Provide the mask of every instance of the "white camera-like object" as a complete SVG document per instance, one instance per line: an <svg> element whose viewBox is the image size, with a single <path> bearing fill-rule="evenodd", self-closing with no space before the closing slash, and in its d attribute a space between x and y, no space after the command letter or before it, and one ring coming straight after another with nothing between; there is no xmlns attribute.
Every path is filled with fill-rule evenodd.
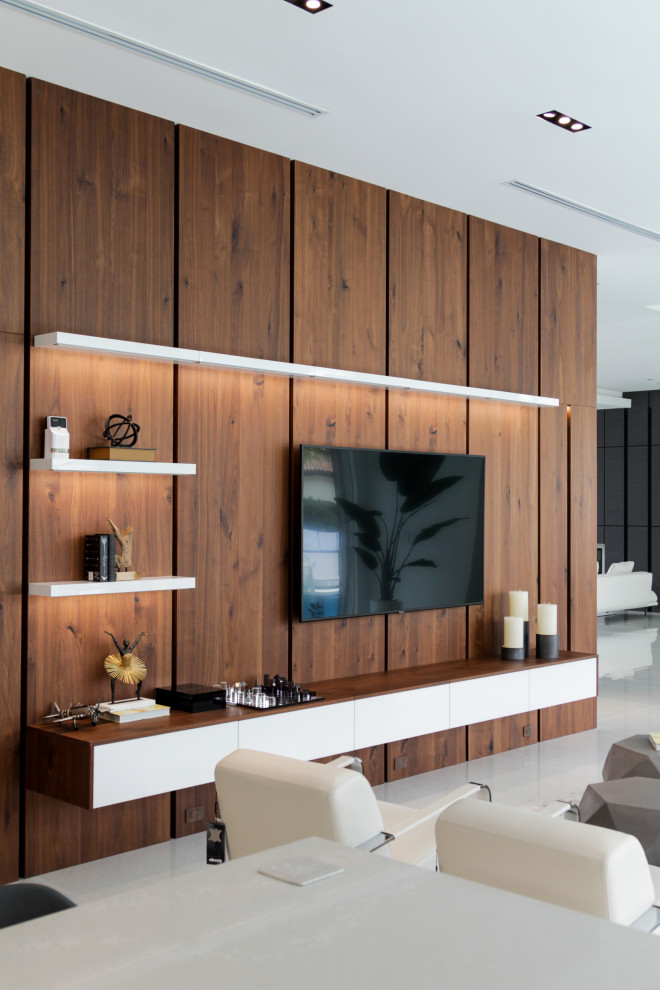
<svg viewBox="0 0 660 990"><path fill-rule="evenodd" d="M57 459L61 460L69 458L69 453L70 439L67 427L67 421L66 417L60 416L47 416L44 441L44 458L53 460Z"/></svg>

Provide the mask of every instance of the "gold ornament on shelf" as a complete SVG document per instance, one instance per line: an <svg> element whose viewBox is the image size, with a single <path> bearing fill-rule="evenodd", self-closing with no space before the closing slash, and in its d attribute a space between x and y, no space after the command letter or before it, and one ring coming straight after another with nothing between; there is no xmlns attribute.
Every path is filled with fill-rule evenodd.
<svg viewBox="0 0 660 990"><path fill-rule="evenodd" d="M114 704L116 681L137 686L136 695L139 700L142 683L147 674L147 668L140 658L134 655L132 651L140 640L146 633L142 632L130 646L126 638L121 647L112 633L105 631L112 639L117 651L107 656L104 662L105 671L111 677L111 699Z"/></svg>
<svg viewBox="0 0 660 990"><path fill-rule="evenodd" d="M136 571L132 569L132 544L134 533L133 526L128 526L121 530L112 520L108 519L108 523L114 533L116 541L115 563L116 577L116 581L125 580L136 580L140 578L140 574Z"/></svg>

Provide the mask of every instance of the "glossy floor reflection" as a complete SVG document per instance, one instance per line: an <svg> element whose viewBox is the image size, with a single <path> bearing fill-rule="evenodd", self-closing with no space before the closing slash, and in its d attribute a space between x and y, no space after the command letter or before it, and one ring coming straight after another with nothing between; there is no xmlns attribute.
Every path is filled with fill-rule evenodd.
<svg viewBox="0 0 660 990"><path fill-rule="evenodd" d="M511 805L536 808L560 798L579 800L587 784L600 780L603 763L612 742L629 735L660 729L660 615L630 613L598 620L598 649L600 657L600 670L597 729L562 738L379 786L376 790L379 799L416 806L469 780L489 784L494 800ZM44 875L41 879L65 893L79 903L174 876L220 867L207 867L205 861L205 836L196 835Z"/></svg>

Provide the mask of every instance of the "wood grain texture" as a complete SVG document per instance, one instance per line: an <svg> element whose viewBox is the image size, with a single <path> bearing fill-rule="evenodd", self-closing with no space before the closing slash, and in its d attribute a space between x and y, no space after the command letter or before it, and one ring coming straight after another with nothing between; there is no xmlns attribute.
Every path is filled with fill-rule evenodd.
<svg viewBox="0 0 660 990"><path fill-rule="evenodd" d="M568 548L569 540L568 517L568 438L567 409L563 404L558 407L539 410L539 602L558 604L558 631L560 639L560 649L568 648Z"/></svg>
<svg viewBox="0 0 660 990"><path fill-rule="evenodd" d="M19 769L21 681L22 550L23 504L23 373L24 355L23 338L15 333L0 333L0 361L5 378L0 403L4 425L0 438L0 503L3 515L3 524L0 528L0 884L17 880L19 872Z"/></svg>
<svg viewBox="0 0 660 990"><path fill-rule="evenodd" d="M471 761L491 755L534 744L539 742L538 711L534 711L473 724L467 727L467 759ZM525 729L531 730L527 737L524 733Z"/></svg>
<svg viewBox="0 0 660 990"><path fill-rule="evenodd" d="M389 393L388 410L388 444L391 449L453 453L465 453L467 441L467 402L463 399L393 391ZM387 615L387 669L396 669L445 660L451 660L466 656L466 609L461 608L408 612L402 615Z"/></svg>
<svg viewBox="0 0 660 990"><path fill-rule="evenodd" d="M33 79L30 84L31 102L31 263L30 296L32 334L58 330L173 345L174 128L171 122Z"/></svg>
<svg viewBox="0 0 660 990"><path fill-rule="evenodd" d="M516 391L532 394L538 394L538 239L528 234L470 216L469 225L469 386Z"/></svg>
<svg viewBox="0 0 660 990"><path fill-rule="evenodd" d="M467 215L394 192L389 192L389 375L467 385Z"/></svg>
<svg viewBox="0 0 660 990"><path fill-rule="evenodd" d="M380 448L385 446L385 394L382 390L349 385L300 381L293 382L292 390L292 504L299 502L299 447L300 443L338 446ZM291 629L291 674L297 682L317 680L385 669L385 620L383 616L369 616L306 622L300 622L298 613L294 610ZM291 560L298 560L299 548L293 546ZM298 532L299 523L294 521L293 532Z"/></svg>
<svg viewBox="0 0 660 990"><path fill-rule="evenodd" d="M167 794L113 806L92 812L26 790L26 820L28 824L22 875L28 877L98 859L167 840L170 836L170 800Z"/></svg>
<svg viewBox="0 0 660 990"><path fill-rule="evenodd" d="M171 833L173 839L206 831L206 823L214 821L216 804L216 791L214 782L193 787L179 790L172 794L172 812ZM186 822L186 810L203 806L203 818L199 821Z"/></svg>
<svg viewBox="0 0 660 990"><path fill-rule="evenodd" d="M386 765L387 781L399 780L413 775L459 764L467 760L466 739L466 731L464 727L457 728L407 739L387 744L387 760Z"/></svg>
<svg viewBox="0 0 660 990"><path fill-rule="evenodd" d="M503 617L508 614L508 591L518 589L528 590L530 616L535 614L537 601L538 557L538 412L534 409L471 399L469 406L469 453L486 455L484 577L484 606L469 606L469 656L499 652L502 640ZM534 630L530 625L530 649L536 644Z"/></svg>
<svg viewBox="0 0 660 990"><path fill-rule="evenodd" d="M297 362L372 373L386 374L386 191L380 187L318 168L295 162L294 168L293 360Z"/></svg>
<svg viewBox="0 0 660 990"><path fill-rule="evenodd" d="M265 674L288 673L289 380L199 368L180 369L178 383L178 447L180 460L197 462L197 476L177 479L177 556L179 572L196 574L196 590L177 593L177 682L216 683L221 680L251 682Z"/></svg>
<svg viewBox="0 0 660 990"><path fill-rule="evenodd" d="M541 394L558 397L561 403L596 406L596 256L568 246L540 239L540 340Z"/></svg>
<svg viewBox="0 0 660 990"><path fill-rule="evenodd" d="M596 556L597 505L596 486L597 473L596 420L596 407L573 405L570 412L569 435L569 447L570 495L569 504L570 526L569 565L569 648L595 652L597 648L596 598L596 570L594 563Z"/></svg>
<svg viewBox="0 0 660 990"><path fill-rule="evenodd" d="M179 134L179 346L279 361L290 360L289 319L290 162L286 158L180 125Z"/></svg>
<svg viewBox="0 0 660 990"><path fill-rule="evenodd" d="M24 334L25 232L26 84L25 76L0 67L0 103L2 110L0 117L0 215L2 219L0 226L0 333Z"/></svg>
<svg viewBox="0 0 660 990"><path fill-rule="evenodd" d="M52 733L44 734L34 727L28 726L26 730L25 783L26 787L39 793L87 809L91 809L93 800L94 750L83 743L78 743L77 739L80 729L74 730L72 724L67 723L67 733L58 734Z"/></svg>
<svg viewBox="0 0 660 990"><path fill-rule="evenodd" d="M539 740L544 741L562 736L596 728L597 722L597 698L594 697L557 706L541 709L539 713Z"/></svg>

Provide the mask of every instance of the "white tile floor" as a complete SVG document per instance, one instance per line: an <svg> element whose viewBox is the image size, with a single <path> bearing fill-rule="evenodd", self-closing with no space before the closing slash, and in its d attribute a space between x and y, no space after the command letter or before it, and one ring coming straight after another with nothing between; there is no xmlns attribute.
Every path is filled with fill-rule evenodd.
<svg viewBox="0 0 660 990"><path fill-rule="evenodd" d="M660 730L660 615L630 613L598 620L598 644L600 673L597 729L379 786L376 791L380 799L413 806L423 805L429 798L450 790L469 779L490 785L493 800L516 806L537 807L559 798L579 800L587 784L601 779L602 766L611 743L632 734ZM78 903L103 897L162 879L216 867L207 867L205 861L205 836L195 835L44 875L40 879L67 894Z"/></svg>

